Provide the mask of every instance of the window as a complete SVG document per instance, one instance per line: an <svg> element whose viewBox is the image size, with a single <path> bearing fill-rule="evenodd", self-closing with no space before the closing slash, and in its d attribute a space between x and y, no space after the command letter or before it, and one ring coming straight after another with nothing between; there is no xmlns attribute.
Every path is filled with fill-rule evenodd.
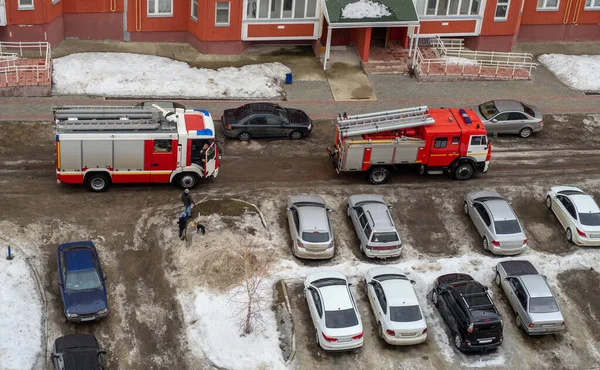
<svg viewBox="0 0 600 370"><path fill-rule="evenodd" d="M452 137L452 145L458 145L459 143L460 137L456 136L454 137Z"/></svg>
<svg viewBox="0 0 600 370"><path fill-rule="evenodd" d="M173 10L172 4L172 0L148 0L148 16L173 16L172 8Z"/></svg>
<svg viewBox="0 0 600 370"><path fill-rule="evenodd" d="M443 16L474 15L479 15L480 0L416 0L416 8L419 15Z"/></svg>
<svg viewBox="0 0 600 370"><path fill-rule="evenodd" d="M372 239L371 238L372 230L369 224L367 224L364 229L365 235L368 240Z"/></svg>
<svg viewBox="0 0 600 370"><path fill-rule="evenodd" d="M530 299L530 307L529 312L534 313L547 313L558 312L559 308L554 298L555 297L537 297Z"/></svg>
<svg viewBox="0 0 600 370"><path fill-rule="evenodd" d="M171 153L172 151L172 141L170 140L154 140L154 152L157 153Z"/></svg>
<svg viewBox="0 0 600 370"><path fill-rule="evenodd" d="M501 220L499 221L495 221L494 223L494 227L496 231L497 234L513 234L520 233L521 229L519 224L517 220Z"/></svg>
<svg viewBox="0 0 600 370"><path fill-rule="evenodd" d="M585 7L586 10L600 10L600 0L586 0Z"/></svg>
<svg viewBox="0 0 600 370"><path fill-rule="evenodd" d="M509 113L502 113L493 118L497 121L501 121L499 122L506 121L509 119Z"/></svg>
<svg viewBox="0 0 600 370"><path fill-rule="evenodd" d="M332 329L341 328L352 327L358 325L359 321L353 308L349 308L351 309L346 309L334 311L325 311L325 326Z"/></svg>
<svg viewBox="0 0 600 370"><path fill-rule="evenodd" d="M317 0L246 0L246 19L273 19L292 18L296 19L311 18L316 18Z"/></svg>
<svg viewBox="0 0 600 370"><path fill-rule="evenodd" d="M600 226L600 213L579 213L579 218L582 225L591 226Z"/></svg>
<svg viewBox="0 0 600 370"><path fill-rule="evenodd" d="M275 126L280 126L282 123L281 119L273 116L267 116L266 120L268 125Z"/></svg>
<svg viewBox="0 0 600 370"><path fill-rule="evenodd" d="M541 11L547 10L551 10L557 11L559 6L559 0L538 0L537 5L537 10L543 10Z"/></svg>
<svg viewBox="0 0 600 370"><path fill-rule="evenodd" d="M511 112L510 114L509 112L508 120L524 120L528 119L523 113L515 112Z"/></svg>
<svg viewBox="0 0 600 370"><path fill-rule="evenodd" d="M256 117L252 119L247 123L250 125L256 126L261 125L267 125L265 117Z"/></svg>
<svg viewBox="0 0 600 370"><path fill-rule="evenodd" d="M198 20L198 0L192 0L191 7L191 18L195 20Z"/></svg>
<svg viewBox="0 0 600 370"><path fill-rule="evenodd" d="M447 147L447 143L448 139L444 137L445 138L436 138L434 142L434 148L445 148Z"/></svg>
<svg viewBox="0 0 600 370"><path fill-rule="evenodd" d="M229 21L230 23L229 17L230 15L229 2L217 2L216 5L216 18L215 25L218 26L229 26Z"/></svg>
<svg viewBox="0 0 600 370"><path fill-rule="evenodd" d="M321 301L319 295L314 288L310 288L311 292L315 305L317 312L320 318L321 318L323 313L322 310L322 306Z"/></svg>
<svg viewBox="0 0 600 370"><path fill-rule="evenodd" d="M33 0L19 0L18 3L18 9L21 10L32 10L34 9L34 5Z"/></svg>
<svg viewBox="0 0 600 370"><path fill-rule="evenodd" d="M374 282L373 286L374 288L375 293L378 300L381 308L384 314L387 313L387 303L384 292L379 284L380 283Z"/></svg>
<svg viewBox="0 0 600 370"><path fill-rule="evenodd" d="M470 145L481 145L481 136L472 136Z"/></svg>
<svg viewBox="0 0 600 370"><path fill-rule="evenodd" d="M504 21L507 19L509 6L510 4L510 0L497 0L497 3L495 12L494 21Z"/></svg>
<svg viewBox="0 0 600 370"><path fill-rule="evenodd" d="M422 319L421 311L418 305L411 306L390 306L390 320L394 322L411 322L418 321Z"/></svg>

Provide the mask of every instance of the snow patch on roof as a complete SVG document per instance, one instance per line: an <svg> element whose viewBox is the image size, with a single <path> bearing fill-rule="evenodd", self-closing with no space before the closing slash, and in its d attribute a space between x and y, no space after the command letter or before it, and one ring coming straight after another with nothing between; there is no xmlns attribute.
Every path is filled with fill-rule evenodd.
<svg viewBox="0 0 600 370"><path fill-rule="evenodd" d="M355 2L347 4L342 10L342 18L349 19L377 18L379 18L392 15L388 8L383 4L370 0L360 0Z"/></svg>
<svg viewBox="0 0 600 370"><path fill-rule="evenodd" d="M538 60L547 68L562 82L573 89L577 90L592 91L600 91L600 73L597 72L600 70L600 55L575 55L553 54L544 54L538 57Z"/></svg>

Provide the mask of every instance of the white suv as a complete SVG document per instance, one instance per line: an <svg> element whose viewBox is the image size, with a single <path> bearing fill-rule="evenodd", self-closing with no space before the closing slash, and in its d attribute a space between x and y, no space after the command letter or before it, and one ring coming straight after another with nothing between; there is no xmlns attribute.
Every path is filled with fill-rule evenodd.
<svg viewBox="0 0 600 370"><path fill-rule="evenodd" d="M380 195L361 194L361 195L351 195L348 200L347 213L353 224L360 242L360 249L367 257L374 258L380 258L399 257L402 251L402 244L391 215L389 211L389 207Z"/></svg>
<svg viewBox="0 0 600 370"><path fill-rule="evenodd" d="M323 271L309 274L304 283L304 290L312 321L316 331L316 338L320 347L328 351L339 351L350 350L362 347L363 343L363 328L360 315L350 285L343 274L335 271Z"/></svg>

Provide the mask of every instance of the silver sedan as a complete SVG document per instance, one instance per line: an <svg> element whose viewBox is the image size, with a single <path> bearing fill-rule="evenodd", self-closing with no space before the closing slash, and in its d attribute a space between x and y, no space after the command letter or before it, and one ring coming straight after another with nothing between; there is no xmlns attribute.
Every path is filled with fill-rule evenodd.
<svg viewBox="0 0 600 370"><path fill-rule="evenodd" d="M517 134L524 138L530 137L534 133L540 132L543 128L542 113L537 107L514 100L496 100L489 101L472 108L480 118L487 130L489 134Z"/></svg>
<svg viewBox="0 0 600 370"><path fill-rule="evenodd" d="M476 190L466 194L464 198L463 212L470 217L481 237L484 250L488 250L495 254L506 255L512 255L520 253L527 248L527 238L523 231L520 223L509 202L497 193L483 190Z"/></svg>

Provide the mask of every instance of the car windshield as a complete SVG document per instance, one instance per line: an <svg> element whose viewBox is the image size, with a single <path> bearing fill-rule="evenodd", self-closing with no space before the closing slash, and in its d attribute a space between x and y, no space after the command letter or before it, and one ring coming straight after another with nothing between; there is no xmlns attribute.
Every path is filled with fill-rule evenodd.
<svg viewBox="0 0 600 370"><path fill-rule="evenodd" d="M558 305L553 297L537 297L530 299L529 309L530 313L550 313L559 311Z"/></svg>
<svg viewBox="0 0 600 370"><path fill-rule="evenodd" d="M376 232L372 234L371 242L385 243L392 242L397 242L399 239L397 233L393 232Z"/></svg>
<svg viewBox="0 0 600 370"><path fill-rule="evenodd" d="M421 320L422 316L418 304L413 306L390 306L390 320L394 322L412 322Z"/></svg>
<svg viewBox="0 0 600 370"><path fill-rule="evenodd" d="M499 112L495 105L493 101L490 101L479 105L479 110L481 114L485 119L489 119L499 113Z"/></svg>
<svg viewBox="0 0 600 370"><path fill-rule="evenodd" d="M334 329L337 328L341 328L352 327L358 325L358 319L354 309L351 308L349 309L333 311L325 311L325 327Z"/></svg>
<svg viewBox="0 0 600 370"><path fill-rule="evenodd" d="M101 288L101 282L96 270L92 269L88 270L84 270L68 272L67 271L65 288L70 291L81 291L86 290L97 289Z"/></svg>
<svg viewBox="0 0 600 370"><path fill-rule="evenodd" d="M519 224L517 220L504 220L502 221L496 221L495 220L494 225L496 232L496 234L513 234L520 233L521 229Z"/></svg>
<svg viewBox="0 0 600 370"><path fill-rule="evenodd" d="M302 235L302 239L307 242L318 243L323 243L329 241L329 233L327 232L303 232Z"/></svg>
<svg viewBox="0 0 600 370"><path fill-rule="evenodd" d="M535 113L532 108L524 104L522 104L524 111L524 112L532 117L535 117Z"/></svg>
<svg viewBox="0 0 600 370"><path fill-rule="evenodd" d="M600 226L600 213L579 213L579 217L581 225L592 226Z"/></svg>

